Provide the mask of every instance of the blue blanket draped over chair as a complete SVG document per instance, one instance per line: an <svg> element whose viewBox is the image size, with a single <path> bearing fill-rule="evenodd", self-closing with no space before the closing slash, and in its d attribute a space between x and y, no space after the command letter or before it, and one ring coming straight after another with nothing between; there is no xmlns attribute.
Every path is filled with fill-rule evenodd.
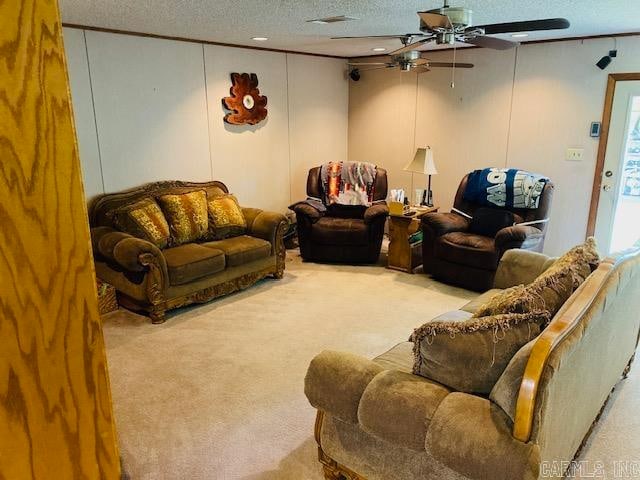
<svg viewBox="0 0 640 480"><path fill-rule="evenodd" d="M550 180L542 175L517 169L484 168L486 169L472 171L468 177L468 182L463 194L463 199L470 202L491 207L492 206L511 208L538 209L539 200L545 185Z"/></svg>

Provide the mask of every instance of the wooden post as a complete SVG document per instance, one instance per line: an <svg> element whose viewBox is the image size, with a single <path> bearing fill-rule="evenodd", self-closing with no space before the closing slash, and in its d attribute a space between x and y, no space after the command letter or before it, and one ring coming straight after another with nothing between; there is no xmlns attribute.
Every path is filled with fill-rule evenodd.
<svg viewBox="0 0 640 480"><path fill-rule="evenodd" d="M120 471L103 339L97 301L86 211L74 128L58 7L55 0L6 0L0 3L0 479L118 479Z"/></svg>

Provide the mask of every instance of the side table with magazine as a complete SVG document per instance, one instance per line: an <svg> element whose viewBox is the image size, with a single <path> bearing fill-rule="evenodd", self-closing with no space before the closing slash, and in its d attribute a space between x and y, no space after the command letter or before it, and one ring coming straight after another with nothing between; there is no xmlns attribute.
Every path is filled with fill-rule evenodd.
<svg viewBox="0 0 640 480"><path fill-rule="evenodd" d="M422 264L422 233L420 227L420 218L427 213L437 212L439 207L430 207L416 206L410 208L405 214L390 214L389 219L389 235L390 241L388 249L387 264L387 268L402 271L409 273L413 273L416 268Z"/></svg>

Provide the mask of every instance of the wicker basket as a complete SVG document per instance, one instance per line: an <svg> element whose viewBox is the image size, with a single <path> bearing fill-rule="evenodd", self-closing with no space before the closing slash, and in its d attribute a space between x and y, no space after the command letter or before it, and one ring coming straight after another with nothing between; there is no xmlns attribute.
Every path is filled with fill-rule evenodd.
<svg viewBox="0 0 640 480"><path fill-rule="evenodd" d="M99 312L101 315L117 310L118 306L116 295L116 291L114 287L109 284L105 283L97 279L98 301Z"/></svg>

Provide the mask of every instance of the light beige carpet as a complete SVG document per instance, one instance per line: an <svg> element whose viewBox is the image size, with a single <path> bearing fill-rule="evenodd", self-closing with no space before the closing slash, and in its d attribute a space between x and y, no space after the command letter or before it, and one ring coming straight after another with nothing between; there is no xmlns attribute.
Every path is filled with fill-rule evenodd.
<svg viewBox="0 0 640 480"><path fill-rule="evenodd" d="M247 290L201 306L179 310L169 315L165 325L153 325L145 318L122 310L105 316L104 324L116 420L125 468L131 479L172 479L323 480L312 435L315 413L303 395L303 379L310 359L324 349L343 350L371 357L408 338L413 328L439 314L463 305L476 294L432 281L426 276L394 272L379 266L359 267L302 263L296 253L289 253L284 280L266 280ZM583 457L600 460L639 458L639 420L631 414L640 401L640 382L635 375L620 388Z"/></svg>

